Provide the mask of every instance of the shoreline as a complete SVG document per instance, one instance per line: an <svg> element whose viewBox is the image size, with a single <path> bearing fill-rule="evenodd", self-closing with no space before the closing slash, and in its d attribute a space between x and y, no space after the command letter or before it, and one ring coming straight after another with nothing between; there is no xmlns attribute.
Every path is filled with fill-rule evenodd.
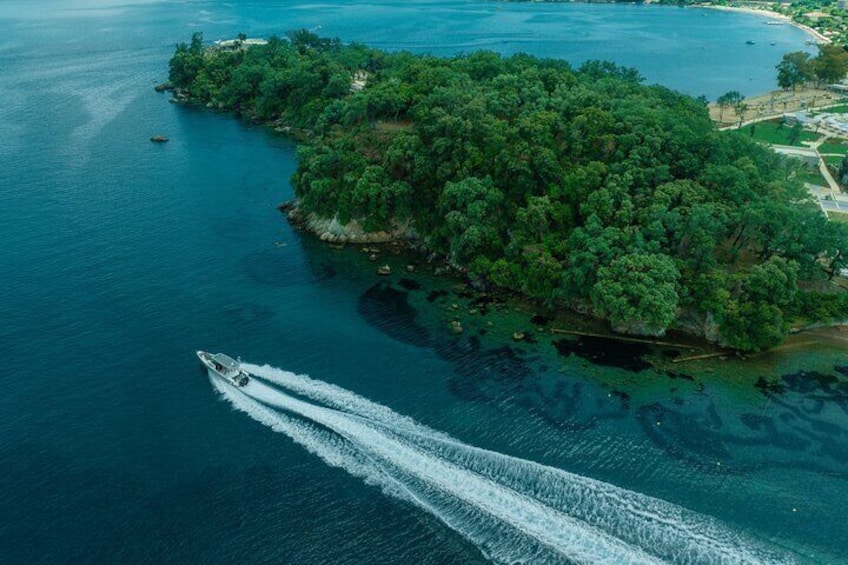
<svg viewBox="0 0 848 565"><path fill-rule="evenodd" d="M831 44L832 40L813 28L795 21L791 18L783 14L763 9L735 6L703 5L696 4L691 7L731 12L740 12L781 21L802 30L815 39L816 43L825 44Z"/></svg>

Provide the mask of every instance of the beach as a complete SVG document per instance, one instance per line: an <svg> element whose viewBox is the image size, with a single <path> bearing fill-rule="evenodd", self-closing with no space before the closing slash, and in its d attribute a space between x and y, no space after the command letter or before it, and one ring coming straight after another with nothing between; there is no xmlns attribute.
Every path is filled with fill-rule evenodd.
<svg viewBox="0 0 848 565"><path fill-rule="evenodd" d="M771 11L753 8L710 5L700 5L695 7L701 8L725 11L747 13L768 18L786 23L800 29L813 36L817 43L830 44L831 40L820 32L808 26L796 22L786 15Z"/></svg>

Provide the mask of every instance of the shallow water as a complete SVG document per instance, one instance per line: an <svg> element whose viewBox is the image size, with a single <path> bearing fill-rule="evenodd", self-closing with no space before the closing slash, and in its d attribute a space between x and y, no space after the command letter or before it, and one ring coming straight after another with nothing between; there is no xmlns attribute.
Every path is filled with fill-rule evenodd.
<svg viewBox="0 0 848 565"><path fill-rule="evenodd" d="M744 364L706 362L668 373L644 368L644 351L550 338L546 321L520 305L481 302L425 270L381 279L359 250L335 250L290 229L273 206L292 195L287 181L295 166L292 143L223 115L172 106L151 88L164 77L173 44L202 29L210 40L244 31L253 36L305 27L386 48L447 53L480 47L581 60L603 57L638 66L646 77L697 95L768 90L780 52L803 48L804 34L787 26L763 26L761 18L716 12L630 6L509 4L485 2L202 2L121 4L94 0L82 3L10 1L0 6L0 242L0 348L7 362L0 401L0 560L11 563L104 561L362 563L472 563L485 561L477 544L427 511L381 492L236 411L213 391L193 355L196 348L225 352L331 382L471 446L563 470L710 516L740 535L823 562L838 562L848 544L840 501L848 494L848 398L842 349L787 350ZM384 252L397 274L413 259ZM509 335L520 329L537 343L513 343ZM454 336L446 323L459 316L465 332ZM171 137L165 145L147 141L156 133Z"/></svg>

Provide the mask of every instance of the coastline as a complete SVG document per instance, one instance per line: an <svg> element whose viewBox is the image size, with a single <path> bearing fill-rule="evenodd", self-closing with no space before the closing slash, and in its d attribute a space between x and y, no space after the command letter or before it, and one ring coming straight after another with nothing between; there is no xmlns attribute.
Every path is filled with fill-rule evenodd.
<svg viewBox="0 0 848 565"><path fill-rule="evenodd" d="M831 39L825 36L820 32L810 27L792 20L789 16L772 11L746 7L710 5L695 5L692 7L732 12L740 12L781 21L800 29L813 37L817 43L824 44L828 44L833 43Z"/></svg>

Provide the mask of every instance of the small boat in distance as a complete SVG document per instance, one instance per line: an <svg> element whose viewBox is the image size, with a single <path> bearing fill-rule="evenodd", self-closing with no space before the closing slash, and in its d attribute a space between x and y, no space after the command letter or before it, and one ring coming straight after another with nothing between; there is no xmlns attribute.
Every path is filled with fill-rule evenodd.
<svg viewBox="0 0 848 565"><path fill-rule="evenodd" d="M746 43L748 45L754 45L755 43L755 41L751 40L747 40Z"/></svg>
<svg viewBox="0 0 848 565"><path fill-rule="evenodd" d="M203 351L197 351L197 356L206 367L210 376L216 376L220 377L234 386L241 387L246 385L249 381L248 373L241 369L239 362L222 353L211 354Z"/></svg>

